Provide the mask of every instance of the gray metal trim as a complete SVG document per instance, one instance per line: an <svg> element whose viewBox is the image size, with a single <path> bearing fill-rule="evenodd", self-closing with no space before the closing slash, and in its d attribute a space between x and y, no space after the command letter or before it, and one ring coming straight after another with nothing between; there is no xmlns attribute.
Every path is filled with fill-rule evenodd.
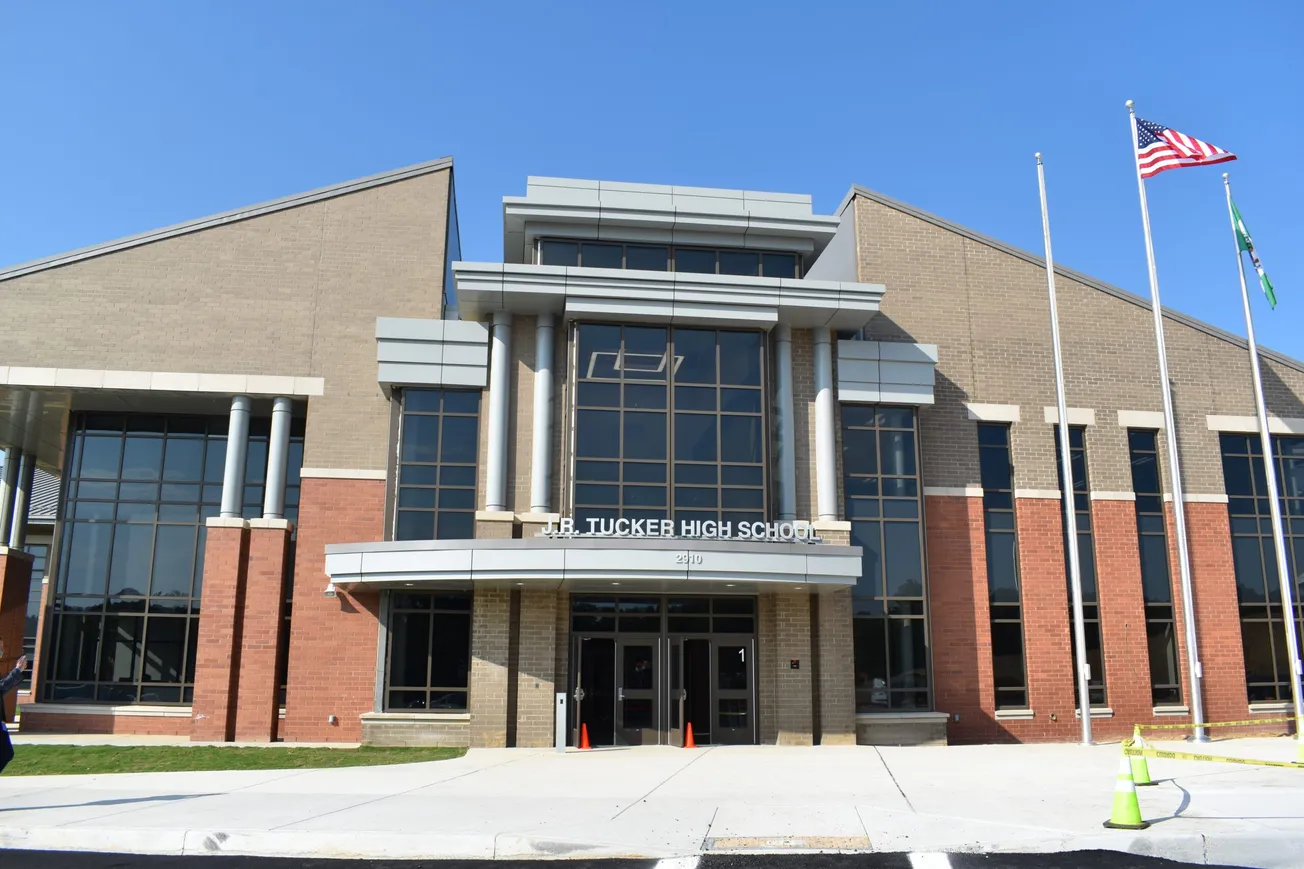
<svg viewBox="0 0 1304 869"><path fill-rule="evenodd" d="M858 195L993 248L1045 269L1044 258L908 204L858 185L853 185L840 209L845 207L854 196ZM1149 301L1124 289L1104 282L1072 269L1055 265L1056 274L1103 292L1149 311L1151 307ZM1248 350L1248 342L1244 338L1165 306L1162 313L1165 318ZM1259 346L1259 353L1265 357L1304 373L1304 361L1297 360L1282 353Z"/></svg>
<svg viewBox="0 0 1304 869"><path fill-rule="evenodd" d="M452 168L453 158L449 156L430 161L332 185L154 230L16 265L6 269L0 269L0 281L47 269L202 230L248 219L427 174Z"/></svg>
<svg viewBox="0 0 1304 869"><path fill-rule="evenodd" d="M688 538L580 537L568 538L528 537L524 538L478 538L447 540L420 540L325 544L325 555L376 552L515 549L638 550L677 551L686 549L720 552L803 555L834 554L860 557L860 547L813 543L795 543Z"/></svg>

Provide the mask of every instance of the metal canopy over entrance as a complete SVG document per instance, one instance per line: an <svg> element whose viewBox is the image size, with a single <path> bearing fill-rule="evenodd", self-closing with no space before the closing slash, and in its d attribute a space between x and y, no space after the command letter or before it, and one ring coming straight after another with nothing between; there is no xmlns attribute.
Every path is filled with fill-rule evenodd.
<svg viewBox="0 0 1304 869"><path fill-rule="evenodd" d="M575 596L571 597L571 744L580 745L582 727L593 746L684 745L687 723L691 723L697 744L756 744L756 598L748 596Z"/></svg>

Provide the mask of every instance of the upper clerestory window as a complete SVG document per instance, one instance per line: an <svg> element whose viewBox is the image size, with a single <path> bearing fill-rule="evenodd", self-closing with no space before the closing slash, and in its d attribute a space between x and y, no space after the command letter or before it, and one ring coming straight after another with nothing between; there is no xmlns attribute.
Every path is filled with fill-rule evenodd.
<svg viewBox="0 0 1304 869"><path fill-rule="evenodd" d="M786 278L799 278L799 257L796 253L699 247L548 240L539 242L539 263L544 265L695 273Z"/></svg>

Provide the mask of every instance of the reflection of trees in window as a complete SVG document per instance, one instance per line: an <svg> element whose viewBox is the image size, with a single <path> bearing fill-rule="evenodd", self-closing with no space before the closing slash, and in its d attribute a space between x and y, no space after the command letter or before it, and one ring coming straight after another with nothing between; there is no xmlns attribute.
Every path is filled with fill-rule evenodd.
<svg viewBox="0 0 1304 869"><path fill-rule="evenodd" d="M1082 590L1087 661L1089 668L1088 689L1090 706L1106 706L1105 674L1096 577L1085 445L1085 428L1070 425L1070 461L1072 470L1077 540ZM1068 558L1067 537L1065 537L1065 564L1071 627L1074 623L1072 612L1072 593L1068 578ZM1059 427L1056 425L1056 461L1061 492L1063 489L1062 464L1060 460ZM1077 693L1077 656L1073 656L1075 701L1080 703ZM1062 523L1062 532L1067 536L1067 527Z"/></svg>
<svg viewBox="0 0 1304 869"><path fill-rule="evenodd" d="M857 711L865 712L929 708L931 703L927 655L927 629L921 524L921 504L914 409L858 405L842 405L842 455L846 518L852 522L851 543L862 548L862 575L853 593Z"/></svg>
<svg viewBox="0 0 1304 869"><path fill-rule="evenodd" d="M583 529L588 520L645 519L760 521L765 517L764 357L761 332L586 324L577 327L577 369L575 425L574 514Z"/></svg>
<svg viewBox="0 0 1304 869"><path fill-rule="evenodd" d="M1005 424L982 423L977 426L981 480L983 491L984 523L992 645L995 709L1026 709L1028 705L1025 651L1023 637L1022 608L1014 501L1013 472L1010 444L1010 427Z"/></svg>
<svg viewBox="0 0 1304 869"><path fill-rule="evenodd" d="M68 454L60 553L53 601L45 697L54 701L133 703L190 703L192 698L207 518L218 515L225 459L226 417L173 417L115 414L79 414L73 417ZM243 510L245 517L261 516L270 420L251 419ZM291 424L292 445L287 472L287 518L297 516L299 470L302 460L303 420Z"/></svg>
<svg viewBox="0 0 1304 869"><path fill-rule="evenodd" d="M1250 702L1278 702L1291 700L1289 665L1285 633L1285 617L1281 598L1260 436L1223 434L1220 439L1225 486L1229 501L1229 516L1247 682L1247 694ZM1304 612L1300 594L1304 587L1304 437L1273 436L1272 441L1286 543L1288 567L1295 578L1295 629L1299 633Z"/></svg>
<svg viewBox="0 0 1304 869"><path fill-rule="evenodd" d="M402 415L395 535L397 540L468 539L474 536L476 470L480 391L405 389L402 395Z"/></svg>
<svg viewBox="0 0 1304 869"><path fill-rule="evenodd" d="M1155 431L1128 430L1133 490L1135 494L1141 575L1145 612L1149 667L1152 686L1152 702L1156 705L1180 705L1182 698L1167 538Z"/></svg>

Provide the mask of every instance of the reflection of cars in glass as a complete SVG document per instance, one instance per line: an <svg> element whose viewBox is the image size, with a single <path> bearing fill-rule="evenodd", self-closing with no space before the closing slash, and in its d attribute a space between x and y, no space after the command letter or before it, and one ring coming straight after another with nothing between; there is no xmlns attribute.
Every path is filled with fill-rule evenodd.
<svg viewBox="0 0 1304 869"><path fill-rule="evenodd" d="M897 709L915 709L914 692L921 690L925 682L925 672L920 670L902 673L890 680L890 683L880 677L869 677L861 673L857 680L856 699L857 708L861 711L886 710L892 707L891 692L897 692Z"/></svg>

